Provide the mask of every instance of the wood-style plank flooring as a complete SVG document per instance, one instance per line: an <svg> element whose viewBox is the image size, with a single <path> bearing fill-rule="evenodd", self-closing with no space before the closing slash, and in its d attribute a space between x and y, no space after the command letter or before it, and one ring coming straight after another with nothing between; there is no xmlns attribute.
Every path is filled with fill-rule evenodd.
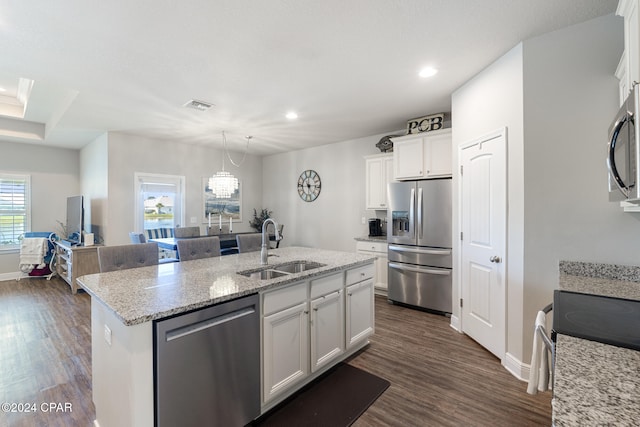
<svg viewBox="0 0 640 427"><path fill-rule="evenodd" d="M526 394L526 383L517 380L502 367L497 359L472 340L450 328L448 318L388 304L384 298L376 297L376 332L369 347L352 358L348 363L390 380L391 386L355 423L355 427L374 426L524 426L551 425L550 392L532 396ZM58 277L48 281L42 278L0 282L0 403L35 404L36 413L0 413L0 427L29 426L92 426L96 411L91 400L91 366L90 299L86 293L71 294L69 286ZM72 411L50 412L42 411L50 403L71 405Z"/></svg>

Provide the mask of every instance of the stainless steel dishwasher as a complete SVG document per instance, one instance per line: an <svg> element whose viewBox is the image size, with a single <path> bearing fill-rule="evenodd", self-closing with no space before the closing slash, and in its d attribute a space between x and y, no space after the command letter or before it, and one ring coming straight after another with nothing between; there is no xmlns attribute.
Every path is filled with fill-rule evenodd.
<svg viewBox="0 0 640 427"><path fill-rule="evenodd" d="M154 360L155 426L244 426L260 414L260 358L259 296L256 294L167 319L154 321Z"/></svg>

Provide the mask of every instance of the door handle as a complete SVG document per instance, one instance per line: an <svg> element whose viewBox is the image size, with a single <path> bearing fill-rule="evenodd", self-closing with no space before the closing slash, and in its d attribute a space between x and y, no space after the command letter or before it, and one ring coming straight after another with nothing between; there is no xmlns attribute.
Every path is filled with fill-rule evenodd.
<svg viewBox="0 0 640 427"><path fill-rule="evenodd" d="M502 261L500 257L498 256L491 256L490 258L490 262L495 263L500 263Z"/></svg>

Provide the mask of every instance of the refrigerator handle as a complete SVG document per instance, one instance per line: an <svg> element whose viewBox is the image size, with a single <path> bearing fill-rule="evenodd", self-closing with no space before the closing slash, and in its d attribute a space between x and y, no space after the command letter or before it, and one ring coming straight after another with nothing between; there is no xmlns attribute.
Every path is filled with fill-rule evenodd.
<svg viewBox="0 0 640 427"><path fill-rule="evenodd" d="M415 214L414 216L415 208L415 189L413 188L411 189L410 198L409 220L409 224L410 228L413 227L413 231L414 239L416 235L415 232L416 228L415 227Z"/></svg>
<svg viewBox="0 0 640 427"><path fill-rule="evenodd" d="M394 263L389 263L387 267L399 270L419 273L441 275L451 275L451 270L444 270L427 268L407 265L400 264Z"/></svg>
<svg viewBox="0 0 640 427"><path fill-rule="evenodd" d="M423 189L419 187L418 192L418 194L417 219L416 229L417 228L418 239L422 239L423 237Z"/></svg>
<svg viewBox="0 0 640 427"><path fill-rule="evenodd" d="M413 253L435 255L451 255L451 249L427 249L416 247L408 247L392 245L388 245L388 250L392 251Z"/></svg>

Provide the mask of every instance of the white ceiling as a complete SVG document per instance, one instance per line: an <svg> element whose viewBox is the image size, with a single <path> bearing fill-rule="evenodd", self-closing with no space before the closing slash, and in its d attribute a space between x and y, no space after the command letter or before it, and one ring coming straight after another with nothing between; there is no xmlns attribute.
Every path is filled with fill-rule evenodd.
<svg viewBox="0 0 640 427"><path fill-rule="evenodd" d="M10 96L20 77L35 80L23 120L0 116L0 139L78 149L107 130L221 148L221 130L226 130L230 149L243 150L246 135L253 135L249 152L262 155L352 139L404 128L408 119L450 110L450 95L455 89L522 40L616 11L617 0L192 0L58 0L54 1L0 0L0 86L9 89L1 96ZM216 104L206 113L182 107L191 98ZM439 68L438 75L422 80L416 74L425 64ZM283 115L293 109L300 115L296 121L288 121Z"/></svg>

